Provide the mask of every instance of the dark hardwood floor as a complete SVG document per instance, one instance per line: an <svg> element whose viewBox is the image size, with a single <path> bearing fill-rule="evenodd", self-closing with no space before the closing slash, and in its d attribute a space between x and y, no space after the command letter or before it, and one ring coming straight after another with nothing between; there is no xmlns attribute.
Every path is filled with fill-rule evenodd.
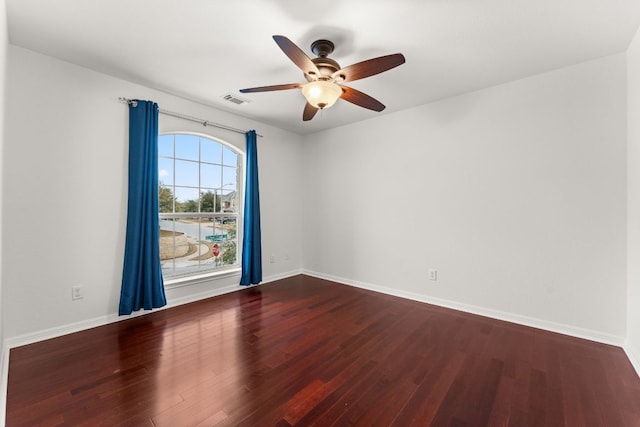
<svg viewBox="0 0 640 427"><path fill-rule="evenodd" d="M623 351L619 348L353 288L305 276L299 276L11 350L6 421L8 426L62 425L199 426L379 425L384 426L640 426L640 381Z"/></svg>

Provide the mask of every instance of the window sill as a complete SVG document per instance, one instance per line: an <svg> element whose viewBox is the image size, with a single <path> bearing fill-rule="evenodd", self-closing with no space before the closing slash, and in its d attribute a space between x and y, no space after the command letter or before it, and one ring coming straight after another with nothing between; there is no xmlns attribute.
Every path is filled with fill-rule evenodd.
<svg viewBox="0 0 640 427"><path fill-rule="evenodd" d="M205 274L182 277L171 279L164 281L164 285L165 289L171 289L188 286L219 279L241 275L241 267L234 267L232 268Z"/></svg>

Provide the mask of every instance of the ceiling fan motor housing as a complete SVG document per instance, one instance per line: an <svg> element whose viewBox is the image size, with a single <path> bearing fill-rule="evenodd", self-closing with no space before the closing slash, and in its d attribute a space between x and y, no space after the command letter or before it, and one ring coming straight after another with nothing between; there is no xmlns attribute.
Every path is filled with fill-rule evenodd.
<svg viewBox="0 0 640 427"><path fill-rule="evenodd" d="M320 57L316 58L311 59L321 73L319 80L324 78L329 79L333 73L341 69L340 65L332 59L324 57Z"/></svg>

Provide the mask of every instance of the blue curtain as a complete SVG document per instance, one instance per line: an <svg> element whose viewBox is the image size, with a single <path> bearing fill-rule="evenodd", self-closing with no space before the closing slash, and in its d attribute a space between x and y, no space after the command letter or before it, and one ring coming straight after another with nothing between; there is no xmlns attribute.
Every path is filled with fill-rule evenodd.
<svg viewBox="0 0 640 427"><path fill-rule="evenodd" d="M150 101L133 100L129 106L129 152L128 205L126 239L121 293L119 309L119 315L127 315L142 308L148 310L166 305L166 301L160 261L159 240L158 161L158 105Z"/></svg>
<svg viewBox="0 0 640 427"><path fill-rule="evenodd" d="M261 241L259 188L258 177L258 165L256 139L256 132L252 130L246 133L246 171L244 213L243 240L242 255L242 273L240 284L242 285L259 284L262 280L262 266Z"/></svg>

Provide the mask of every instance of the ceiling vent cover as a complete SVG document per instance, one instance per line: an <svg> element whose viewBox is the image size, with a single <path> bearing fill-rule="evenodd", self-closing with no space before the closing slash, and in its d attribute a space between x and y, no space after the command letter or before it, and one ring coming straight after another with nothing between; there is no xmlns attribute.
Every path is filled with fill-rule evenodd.
<svg viewBox="0 0 640 427"><path fill-rule="evenodd" d="M229 94L224 95L223 98L224 99L237 105L239 105L251 102L247 99L238 97L229 93Z"/></svg>

